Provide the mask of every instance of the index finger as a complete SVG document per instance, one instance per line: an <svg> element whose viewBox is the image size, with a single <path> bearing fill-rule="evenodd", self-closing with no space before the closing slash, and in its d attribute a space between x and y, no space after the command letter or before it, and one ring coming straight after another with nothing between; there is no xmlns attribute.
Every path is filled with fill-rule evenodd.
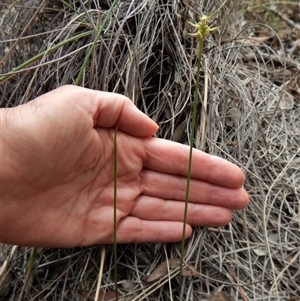
<svg viewBox="0 0 300 301"><path fill-rule="evenodd" d="M144 140L146 155L144 166L149 169L165 173L187 176L189 156L189 146L167 140L156 138L149 138ZM198 179L221 186L231 188L238 188L242 186L245 180L245 176L239 167L219 157L210 155L199 150L193 148L191 175L192 178Z"/></svg>

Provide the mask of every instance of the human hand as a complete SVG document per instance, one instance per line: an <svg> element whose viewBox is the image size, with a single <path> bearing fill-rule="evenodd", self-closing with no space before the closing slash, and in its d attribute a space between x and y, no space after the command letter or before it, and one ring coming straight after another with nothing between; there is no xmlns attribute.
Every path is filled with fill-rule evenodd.
<svg viewBox="0 0 300 301"><path fill-rule="evenodd" d="M2 154L0 220L1 224L0 241L7 243L32 246L63 247L86 246L113 242L114 133L117 126L119 130L117 136L118 156L117 193L117 243L146 242L172 242L181 240L189 147L174 142L151 137L158 129L157 125L136 108L131 101L122 95L91 90L74 86L65 86L39 97L24 105L8 109L1 109L1 132ZM232 217L232 209L243 209L248 203L248 195L241 187L244 181L244 175L238 167L222 159L194 150L186 233L186 237L191 236L192 226L220 226L229 223Z"/></svg>

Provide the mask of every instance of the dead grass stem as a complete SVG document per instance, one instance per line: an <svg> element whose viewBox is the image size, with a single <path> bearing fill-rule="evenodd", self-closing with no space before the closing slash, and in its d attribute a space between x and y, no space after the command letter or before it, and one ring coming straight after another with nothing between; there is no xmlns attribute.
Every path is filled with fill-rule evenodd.
<svg viewBox="0 0 300 301"><path fill-rule="evenodd" d="M131 98L139 108L161 125L157 136L189 144L192 94L195 88L197 44L187 36L187 21L194 21L200 13L213 13L213 25L221 27L208 38L203 54L203 73L200 79L200 102L205 104L205 114L198 114L197 137L202 137L201 144L206 152L226 158L242 167L247 177L245 187L252 197L248 210L235 212L233 221L228 227L196 229L186 245L186 263L199 273L184 279L184 300L206 300L214 290L222 289L238 300L298 300L300 293L300 240L300 140L299 61L289 50L295 46L286 44L270 26L256 21L239 12L243 5L238 1L201 1L196 5L191 1L136 0L120 1L113 10L103 34L99 39L83 75L82 83L85 87L121 93ZM64 1L48 0L28 27L27 23L37 11L40 0L23 0L17 5L9 0L5 0L1 7L0 55L4 60L1 73L6 74L25 61L40 53L46 52L41 58L0 84L1 107L19 105L61 85L74 83L86 53L109 9L110 1L94 0L82 3L74 0ZM83 249L42 249L37 251L37 260L22 300L94 300L99 268L100 246ZM152 284L144 283L144 276L152 272L157 265L169 258L179 258L180 244L118 245L118 284L121 288L119 300L170 300L170 286L175 297L178 284L177 270ZM11 301L18 298L25 280L29 250L20 247L10 261L10 268L15 278L11 290ZM110 277L113 267L112 248L108 247L102 278L102 289L108 293L114 290L114 282ZM63 45L48 54L49 48L88 30L91 34ZM10 248L2 245L3 254L9 255ZM204 77L208 90L204 93Z"/></svg>

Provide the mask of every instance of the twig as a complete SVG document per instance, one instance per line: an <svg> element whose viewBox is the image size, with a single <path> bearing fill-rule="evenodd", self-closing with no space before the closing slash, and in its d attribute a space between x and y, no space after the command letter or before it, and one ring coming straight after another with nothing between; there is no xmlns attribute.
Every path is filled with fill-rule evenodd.
<svg viewBox="0 0 300 301"><path fill-rule="evenodd" d="M100 290L102 281L103 273L103 269L105 260L106 248L104 245L101 249L101 254L100 267L99 271L97 284L95 296L94 301L98 301L99 299Z"/></svg>

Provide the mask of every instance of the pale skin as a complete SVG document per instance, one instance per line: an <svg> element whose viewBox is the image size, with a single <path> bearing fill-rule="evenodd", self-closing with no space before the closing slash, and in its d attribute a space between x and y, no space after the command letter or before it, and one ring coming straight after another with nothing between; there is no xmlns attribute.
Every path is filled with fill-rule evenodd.
<svg viewBox="0 0 300 301"><path fill-rule="evenodd" d="M114 134L117 126L118 163L117 186L117 243L171 242L180 241L182 236L184 205L189 148L177 143L153 137L158 128L157 124L137 109L131 101L124 96L112 93L96 91L73 86L63 86L21 106L1 110L1 159L0 242L28 246L61 247L87 246L113 243ZM232 218L232 209L244 209L248 203L248 195L242 187L245 179L244 175L238 167L220 158L206 154L198 150L194 150L193 155L189 205L185 238L192 234L192 226L220 226L228 224Z"/></svg>

